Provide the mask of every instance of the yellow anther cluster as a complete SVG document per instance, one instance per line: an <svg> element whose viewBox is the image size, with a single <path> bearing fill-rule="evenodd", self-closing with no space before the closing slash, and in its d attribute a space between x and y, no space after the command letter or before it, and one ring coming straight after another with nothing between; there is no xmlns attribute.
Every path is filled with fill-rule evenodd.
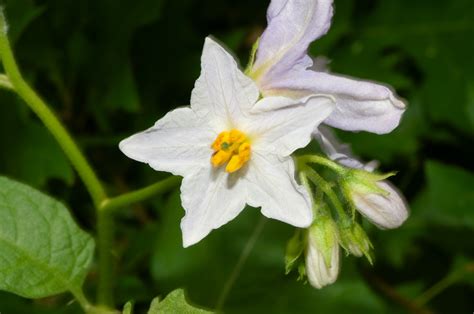
<svg viewBox="0 0 474 314"><path fill-rule="evenodd" d="M245 134L238 130L234 129L233 130L221 132L217 137L211 146L214 152L211 158L211 162L214 167L219 167L226 163L227 163L225 170L230 173L232 173L238 170L250 159L251 151L251 146Z"/></svg>

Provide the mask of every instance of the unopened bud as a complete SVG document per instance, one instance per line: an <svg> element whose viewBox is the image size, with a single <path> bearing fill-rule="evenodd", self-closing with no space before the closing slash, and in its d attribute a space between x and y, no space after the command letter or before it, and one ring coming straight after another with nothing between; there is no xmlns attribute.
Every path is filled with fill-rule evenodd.
<svg viewBox="0 0 474 314"><path fill-rule="evenodd" d="M350 222L344 226L340 226L340 235L341 245L346 251L355 256L360 257L364 254L369 261L372 264L372 259L370 255L370 249L373 247L368 237L362 227L358 223L354 222Z"/></svg>
<svg viewBox="0 0 474 314"><path fill-rule="evenodd" d="M305 262L306 274L309 281L312 286L319 289L327 285L334 283L338 276L339 270L339 240L337 227L332 219L327 216L318 217L309 229L307 235L307 242Z"/></svg>
<svg viewBox="0 0 474 314"><path fill-rule="evenodd" d="M382 229L390 229L399 227L408 217L408 209L401 193L387 181L385 179L394 173L383 175L377 174L358 169L351 169L347 174L343 181L345 194L350 200L358 211L370 221Z"/></svg>

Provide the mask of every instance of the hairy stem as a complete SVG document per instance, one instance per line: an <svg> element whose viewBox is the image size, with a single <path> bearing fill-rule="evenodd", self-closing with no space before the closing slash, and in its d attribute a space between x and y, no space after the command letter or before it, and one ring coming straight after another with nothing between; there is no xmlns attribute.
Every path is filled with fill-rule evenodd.
<svg viewBox="0 0 474 314"><path fill-rule="evenodd" d="M2 7L0 10L0 55L6 75L0 73L0 87L15 91L38 117L53 136L64 152L86 187L94 203L97 213L97 237L99 261L99 280L97 296L99 305L104 306L101 311L107 312L106 307L114 307L113 295L114 259L113 255L114 223L111 210L144 200L152 196L166 191L174 187L179 183L179 179L174 176L142 189L109 199L103 186L90 164L72 137L53 112L48 106L28 84L24 79L15 60L7 34L7 26ZM87 300L81 291L71 291L86 313L94 308Z"/></svg>
<svg viewBox="0 0 474 314"><path fill-rule="evenodd" d="M339 199L334 191L331 187L329 183L314 170L311 168L307 167L303 170L310 180L324 192L329 199L333 206L336 210L339 216L343 217L347 216L347 215Z"/></svg>
<svg viewBox="0 0 474 314"><path fill-rule="evenodd" d="M312 189L308 180L308 177L306 173L307 172L301 171L300 170L299 175L300 182L307 191L310 196L313 206L313 208L312 209L316 217L316 213L315 210L317 205L319 205L317 202L316 197L315 199L313 192L312 194Z"/></svg>
<svg viewBox="0 0 474 314"><path fill-rule="evenodd" d="M4 68L13 89L25 102L38 117L53 136L64 152L86 187L94 203L96 209L99 209L101 203L107 199L106 192L93 169L75 142L66 129L52 111L46 104L28 84L24 79L16 63L7 34L7 26L3 10L0 9L0 56L2 60ZM111 244L108 236L113 233L112 224L108 224L103 220L107 217L99 215L98 219L99 265L100 279L98 288L102 297L100 301L108 301L102 305L113 305L112 298L112 293L109 283L107 282L111 268L108 263L107 254L110 248L104 246Z"/></svg>
<svg viewBox="0 0 474 314"><path fill-rule="evenodd" d="M297 158L298 162L303 165L310 163L318 164L326 167L338 173L345 171L345 168L337 163L331 160L321 156L317 155L306 155L298 157Z"/></svg>
<svg viewBox="0 0 474 314"><path fill-rule="evenodd" d="M65 128L46 104L24 80L17 66L6 32L6 24L3 12L0 12L0 55L10 83L16 92L35 113L55 138L65 153L83 181L93 200L96 207L107 197L102 185L87 160Z"/></svg>

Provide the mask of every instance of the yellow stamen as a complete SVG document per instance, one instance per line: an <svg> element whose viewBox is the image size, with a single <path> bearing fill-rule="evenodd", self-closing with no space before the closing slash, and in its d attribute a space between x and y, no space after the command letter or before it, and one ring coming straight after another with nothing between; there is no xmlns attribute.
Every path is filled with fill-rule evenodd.
<svg viewBox="0 0 474 314"><path fill-rule="evenodd" d="M236 129L231 129L233 130L221 132L214 141L211 146L214 152L211 158L211 162L214 167L218 167L227 163L225 170L230 173L232 173L242 168L245 163L250 159L251 153L251 146L245 134Z"/></svg>
<svg viewBox="0 0 474 314"><path fill-rule="evenodd" d="M230 160L232 156L232 153L221 150L219 150L212 155L211 159L211 163L212 163L214 167L218 167L224 164Z"/></svg>

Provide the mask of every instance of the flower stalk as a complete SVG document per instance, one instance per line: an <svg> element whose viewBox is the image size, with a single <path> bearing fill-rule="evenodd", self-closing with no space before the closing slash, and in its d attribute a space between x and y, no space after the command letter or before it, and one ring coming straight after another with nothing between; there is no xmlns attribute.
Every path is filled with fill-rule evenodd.
<svg viewBox="0 0 474 314"><path fill-rule="evenodd" d="M163 193L179 185L181 181L180 177L171 176L146 187L114 197L106 199L102 202L99 208L100 211L110 212L114 212L118 209L125 207L144 200L149 198L155 195Z"/></svg>

